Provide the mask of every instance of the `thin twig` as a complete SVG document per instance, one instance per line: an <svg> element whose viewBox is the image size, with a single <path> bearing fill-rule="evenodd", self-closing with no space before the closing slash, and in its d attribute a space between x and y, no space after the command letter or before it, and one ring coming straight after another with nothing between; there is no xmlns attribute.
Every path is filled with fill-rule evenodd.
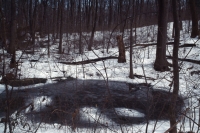
<svg viewBox="0 0 200 133"><path fill-rule="evenodd" d="M169 128L169 129L164 132L165 133L167 133L171 131L186 115L187 118L186 114L190 109L191 108L187 108L182 115L174 125Z"/></svg>

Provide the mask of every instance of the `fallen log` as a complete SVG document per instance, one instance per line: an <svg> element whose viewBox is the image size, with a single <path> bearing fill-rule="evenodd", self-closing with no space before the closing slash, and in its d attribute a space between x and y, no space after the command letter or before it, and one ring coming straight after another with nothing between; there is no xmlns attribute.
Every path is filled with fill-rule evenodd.
<svg viewBox="0 0 200 133"><path fill-rule="evenodd" d="M110 56L108 57L104 57L93 59L81 61L75 62L57 62L60 63L68 65L81 65L85 64L94 63L96 62L105 60L110 59L118 59L118 57L114 56Z"/></svg>
<svg viewBox="0 0 200 133"><path fill-rule="evenodd" d="M157 45L157 43L142 43L140 44L136 44L132 46L135 47L141 46L143 48L147 48L145 47ZM167 42L166 45L173 45L175 43L173 42ZM127 47L124 48L126 49L131 48L129 47L131 46L127 46ZM180 43L179 42L179 44L180 44ZM189 47L189 46L188 45L188 47ZM192 46L191 45L191 47L192 47Z"/></svg>
<svg viewBox="0 0 200 133"><path fill-rule="evenodd" d="M190 44L186 43L184 44L179 46L179 48L186 47L195 47L197 45L193 44Z"/></svg>
<svg viewBox="0 0 200 133"><path fill-rule="evenodd" d="M189 62L193 63L198 64L200 65L200 61L198 60L186 59L178 58L178 60L183 61ZM167 58L172 59L174 57L170 56L166 56Z"/></svg>
<svg viewBox="0 0 200 133"><path fill-rule="evenodd" d="M157 45L157 43L150 43L146 44L136 44L132 46L135 47L141 46L143 48L147 48L145 47ZM186 43L187 44L180 45L179 48L190 47L196 47L196 44L192 44ZM175 43L173 42L167 42L166 45L172 45ZM127 46L127 47L124 48L126 49L131 48L129 47L131 46Z"/></svg>
<svg viewBox="0 0 200 133"><path fill-rule="evenodd" d="M6 82L6 84L7 84L13 87L25 86L41 83L46 83L47 79L43 78L26 78L24 79L13 79ZM0 83L3 84L5 84L5 82L1 81Z"/></svg>
<svg viewBox="0 0 200 133"><path fill-rule="evenodd" d="M140 79L145 78L148 80L156 81L155 80L157 79L150 77L146 77L142 75L133 74L135 75L133 76Z"/></svg>

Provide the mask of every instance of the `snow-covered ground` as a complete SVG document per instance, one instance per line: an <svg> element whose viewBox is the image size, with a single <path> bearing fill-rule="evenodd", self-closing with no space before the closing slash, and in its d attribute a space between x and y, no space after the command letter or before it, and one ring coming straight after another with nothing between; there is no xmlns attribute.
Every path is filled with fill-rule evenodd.
<svg viewBox="0 0 200 133"><path fill-rule="evenodd" d="M129 61L130 54L128 48L126 52L126 63L118 63L116 59L111 59L88 64L78 65L67 65L58 62L74 62L110 56L118 56L117 44L114 35L111 39L112 44L116 44L114 48L109 48L108 54L101 46L96 47L93 51L85 51L82 55L74 53L73 43L70 48L68 43L78 39L75 33L70 36L63 39L63 47L65 47L65 54L59 55L55 52L57 52L58 43L51 43L50 52L51 50L50 57L47 56L47 48L41 48L37 50L34 55L24 53L21 51L17 51L17 58L22 62L19 67L20 78L47 78L47 84L56 82L51 79L61 77L63 78L72 77L85 80L90 79L97 79L113 81L122 81L132 83L145 83L145 78L138 79L140 78L129 79ZM200 132L197 125L192 120L199 123L199 113L200 109L199 102L200 95L199 74L191 74L192 71L199 71L200 66L197 64L180 61L180 90L179 94L186 98L186 102L183 111L189 107L190 109L186 115L192 119L191 120L186 117L177 125L178 129L184 131L189 131ZM35 130L39 126L37 133L74 132L95 132L102 133L106 132L111 133L111 132L142 133L146 131L147 123L140 124L119 126L98 112L95 107L86 107L79 110L83 120L84 118L94 122L98 121L100 123L108 125L108 128L96 128L92 129L84 128L78 128L74 131L68 126L60 126L59 124L49 125L45 123L35 123ZM147 80L154 88L161 89L168 91L170 90L170 85L173 79L172 78L173 75L171 71L167 72L158 72L153 69L153 64L155 60L156 46L151 46L144 48L139 46L134 48L133 53L133 67L134 74L141 75L145 75L148 77L154 78L156 80ZM196 44L196 47L187 47L179 49L179 58L184 58L196 60L200 60L200 40L197 38L191 40L189 32L187 34L184 28L181 32L181 45L187 43ZM145 27L137 28L137 43L151 42L156 42L156 26ZM147 128L148 133L154 131L156 133L161 133L166 131L170 126L169 121L165 121L150 121ZM135 115L142 118L144 114L142 114L134 110L130 110L125 108L116 108L116 112L121 115ZM100 41L108 39L110 34L109 32L99 32L101 31L95 33L95 40ZM128 47L129 30L125 30L124 41ZM172 28L172 23L169 23L168 30L168 37L171 38ZM173 48L170 44L167 48L167 55L172 55L172 50ZM36 98L34 103L39 104L42 99L40 98ZM4 131L4 125L0 123L0 132ZM0 85L0 90L1 92L5 90L4 85ZM30 88L36 85L31 85L33 86L20 87L20 89ZM15 132L22 132L23 130L19 129L15 129ZM48 39L46 38L40 38L40 41ZM32 62L29 60L37 60L37 62ZM85 37L87 37L87 33L83 33ZM155 123L156 124L155 131L154 129ZM185 21L184 25L187 25ZM103 42L107 44L107 41ZM168 62L171 62L170 58Z"/></svg>

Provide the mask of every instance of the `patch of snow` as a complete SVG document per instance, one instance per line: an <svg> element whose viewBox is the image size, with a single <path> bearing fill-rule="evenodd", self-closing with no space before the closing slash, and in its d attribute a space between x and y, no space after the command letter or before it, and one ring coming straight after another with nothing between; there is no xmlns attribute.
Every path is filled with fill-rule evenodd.
<svg viewBox="0 0 200 133"><path fill-rule="evenodd" d="M115 110L117 114L118 115L122 116L135 117L145 117L145 114L142 113L138 111L133 109L121 108L115 108Z"/></svg>

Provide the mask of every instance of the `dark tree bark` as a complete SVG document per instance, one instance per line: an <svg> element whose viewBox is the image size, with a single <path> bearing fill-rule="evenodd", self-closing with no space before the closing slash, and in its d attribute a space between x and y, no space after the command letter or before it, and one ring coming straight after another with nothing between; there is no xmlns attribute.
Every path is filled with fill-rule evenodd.
<svg viewBox="0 0 200 133"><path fill-rule="evenodd" d="M2 43L2 48L6 48L5 49L7 48L6 39L7 38L6 35L6 26L5 28L6 19L2 10L2 0L0 0L0 20L1 24L0 22L1 25L0 26L2 30L1 36L0 37L2 40L1 39ZM5 54L3 49L3 58L2 56L3 64L2 71L2 75L5 75L5 55L4 57Z"/></svg>
<svg viewBox="0 0 200 133"><path fill-rule="evenodd" d="M141 21L143 17L141 16L143 16L144 4L144 0L139 0L140 4L139 6L140 10L139 11L139 15L138 20L142 25L145 24L143 21Z"/></svg>
<svg viewBox="0 0 200 133"><path fill-rule="evenodd" d="M63 31L63 16L64 4L64 0L61 0L60 5L59 3L60 7L60 30L59 43L59 54L63 53L62 52L62 45Z"/></svg>
<svg viewBox="0 0 200 133"><path fill-rule="evenodd" d="M182 15L181 12L182 12L181 5L182 7L181 2L181 0L178 0L178 2L179 8L178 6L179 10L179 18L180 26L180 30L183 30Z"/></svg>
<svg viewBox="0 0 200 133"><path fill-rule="evenodd" d="M43 13L41 22L40 27L40 36L43 37L45 32L46 32L46 23L47 9L47 4L48 0L42 0L43 9Z"/></svg>
<svg viewBox="0 0 200 133"><path fill-rule="evenodd" d="M98 11L98 0L95 0L95 14L94 12L95 16L94 14L93 24L92 31L89 44L88 46L88 50L91 51L92 49L93 42L94 38L94 34L96 29L97 17L98 13L97 15Z"/></svg>
<svg viewBox="0 0 200 133"><path fill-rule="evenodd" d="M56 0L54 0L53 3L53 22L52 27L53 25L53 30L52 33L53 31L52 35L54 41L55 40L55 36L56 26Z"/></svg>
<svg viewBox="0 0 200 133"><path fill-rule="evenodd" d="M32 49L33 54L35 51L35 30L36 16L37 4L38 0L36 0L34 1L35 5L34 6L34 10L32 10L32 0L30 0L29 15L29 20L30 32L32 40L31 39Z"/></svg>
<svg viewBox="0 0 200 133"><path fill-rule="evenodd" d="M131 1L129 0L130 4L131 2L132 1L132 11L131 12L132 16L131 14L130 25L130 69L129 78L133 79L134 78L133 69L133 63L132 59L133 49L133 23L135 14L134 16L134 10L135 0L131 0Z"/></svg>
<svg viewBox="0 0 200 133"><path fill-rule="evenodd" d="M11 0L11 16L10 31L10 43L8 49L8 53L13 54L15 51L16 35L16 5L15 0Z"/></svg>
<svg viewBox="0 0 200 133"><path fill-rule="evenodd" d="M82 49L82 19L81 6L81 0L79 0L79 9L78 7L79 12L78 10L79 16L79 54L82 54L83 50Z"/></svg>
<svg viewBox="0 0 200 133"><path fill-rule="evenodd" d="M15 50L16 40L16 32L17 34L16 29L16 5L15 0L12 0L11 3L11 23L10 38L10 43L8 51L8 53L12 54L11 60L10 63L10 68L15 68L16 66Z"/></svg>
<svg viewBox="0 0 200 133"><path fill-rule="evenodd" d="M60 27L60 22L59 24L60 19L59 15L60 16L61 9L60 8L60 2L58 2L57 13L57 18L56 22L57 20L56 25L56 39L60 38L59 37Z"/></svg>
<svg viewBox="0 0 200 133"><path fill-rule="evenodd" d="M86 17L87 21L86 19L86 25L87 29L91 29L88 27L90 27L91 15L92 3L91 5L92 1L91 3L92 0L88 0L86 3Z"/></svg>
<svg viewBox="0 0 200 133"><path fill-rule="evenodd" d="M166 49L167 33L167 24L168 12L168 8L169 0L158 0L159 9L158 10L158 28L157 41L156 58L154 65L154 69L157 71L168 71L169 69L169 63L167 62L166 55Z"/></svg>
<svg viewBox="0 0 200 133"><path fill-rule="evenodd" d="M176 103L178 95L179 89L179 74L178 57L178 52L180 36L180 26L179 15L178 10L177 10L179 6L178 7L178 2L177 0L173 0L172 2L173 12L174 25L175 31L174 46L173 51L173 76L174 74L173 81L173 92L171 98L170 116L170 127L173 127L171 131L169 132L172 133L177 133L177 127L175 126L176 122Z"/></svg>
<svg viewBox="0 0 200 133"><path fill-rule="evenodd" d="M119 18L120 24L120 31L122 34L123 36L124 28L122 23L123 21L123 16L124 18L123 14L124 16L123 11L123 3L122 5L123 0L119 0L118 7Z"/></svg>
<svg viewBox="0 0 200 133"><path fill-rule="evenodd" d="M109 0L109 12L108 25L109 30L111 27L113 14L112 11L113 13L113 0Z"/></svg>
<svg viewBox="0 0 200 133"><path fill-rule="evenodd" d="M190 8L192 19L192 27L191 38L194 38L199 35L198 30L198 16L196 7L195 0L189 0Z"/></svg>
<svg viewBox="0 0 200 133"><path fill-rule="evenodd" d="M119 51L118 62L118 63L122 63L126 62L125 49L124 42L123 44L123 39L121 35L120 35L116 37Z"/></svg>
<svg viewBox="0 0 200 133"><path fill-rule="evenodd" d="M28 1L30 2L29 5L29 20L30 32L32 39L33 37L33 17L32 13L33 15L32 10L32 0ZM33 38L32 40L32 46L33 44ZM34 46L33 48L33 53L34 51Z"/></svg>

